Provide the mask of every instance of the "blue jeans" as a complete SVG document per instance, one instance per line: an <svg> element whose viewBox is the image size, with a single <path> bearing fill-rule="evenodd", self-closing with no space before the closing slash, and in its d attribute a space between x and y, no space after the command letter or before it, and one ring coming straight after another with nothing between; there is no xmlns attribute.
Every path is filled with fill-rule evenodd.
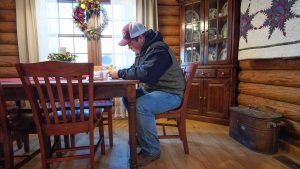
<svg viewBox="0 0 300 169"><path fill-rule="evenodd" d="M168 111L176 108L180 106L182 99L180 96L161 91L154 91L150 93L140 88L141 89L137 89L136 111L137 137L139 143L141 148L142 153L145 155L155 155L160 153L160 146L157 134L155 115L156 114ZM124 100L125 104L126 106L126 100Z"/></svg>

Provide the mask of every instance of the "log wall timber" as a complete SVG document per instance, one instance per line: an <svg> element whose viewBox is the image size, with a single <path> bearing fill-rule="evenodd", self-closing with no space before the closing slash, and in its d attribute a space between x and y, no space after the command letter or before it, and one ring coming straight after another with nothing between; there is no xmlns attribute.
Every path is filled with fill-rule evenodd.
<svg viewBox="0 0 300 169"><path fill-rule="evenodd" d="M278 59L248 60L240 61L239 64L241 70L239 74L239 81L238 90L239 92L237 101L239 105L255 107L261 110L267 111L271 111L282 114L287 125L283 129L283 133L289 138L300 140L300 58L292 58L290 59ZM296 146L300 147L300 143Z"/></svg>
<svg viewBox="0 0 300 169"><path fill-rule="evenodd" d="M18 77L17 72L14 66L15 64L19 62L19 56L18 47L17 36L16 17L15 0L1 0L0 7L0 77Z"/></svg>
<svg viewBox="0 0 300 169"><path fill-rule="evenodd" d="M0 19L1 21L14 22L16 18L16 14L15 10L0 10Z"/></svg>
<svg viewBox="0 0 300 169"><path fill-rule="evenodd" d="M238 97L238 101L240 105L241 105L258 108L261 110L267 111L271 111L276 112L281 114L287 119L288 119L292 120L296 122L300 122L299 111L300 113L300 105L292 104L284 102L277 101L269 99L264 98L262 97L258 97L240 93Z"/></svg>
<svg viewBox="0 0 300 169"><path fill-rule="evenodd" d="M159 14L163 16L167 16L171 14L172 15L177 16L180 9L180 8L177 3L174 5L172 5L171 9L169 6L172 4L167 4L163 5L161 2L158 7ZM160 3L161 0L159 0Z"/></svg>
<svg viewBox="0 0 300 169"><path fill-rule="evenodd" d="M14 56L18 55L18 45L16 44L0 44L0 55L3 56L3 55L8 56Z"/></svg>
<svg viewBox="0 0 300 169"><path fill-rule="evenodd" d="M166 36L165 35L164 40L168 45L173 46L177 46L178 44L178 38L180 37L176 36Z"/></svg>
<svg viewBox="0 0 300 169"><path fill-rule="evenodd" d="M17 38L17 34L15 33L0 33L0 44L16 44L18 43Z"/></svg>
<svg viewBox="0 0 300 169"><path fill-rule="evenodd" d="M13 67L15 63L18 63L19 61L19 56L0 56L0 61L1 59L0 64L0 66L6 66Z"/></svg>
<svg viewBox="0 0 300 169"><path fill-rule="evenodd" d="M0 67L0 72L1 72L0 74L0 78L7 78L14 77L18 77L18 73L14 66L9 66L11 67Z"/></svg>
<svg viewBox="0 0 300 169"><path fill-rule="evenodd" d="M178 4L178 0L158 0L158 6L161 5L173 6L177 6Z"/></svg>
<svg viewBox="0 0 300 169"><path fill-rule="evenodd" d="M169 26L178 26L179 24L179 17L177 16L159 16L159 18L158 22L160 25ZM178 27L177 28L178 30Z"/></svg>
<svg viewBox="0 0 300 169"><path fill-rule="evenodd" d="M177 0L158 0L158 20L159 30L162 34L164 36L164 40L170 47L176 56L176 57L179 62L180 58L180 8L179 4Z"/></svg>
<svg viewBox="0 0 300 169"><path fill-rule="evenodd" d="M3 33L17 33L16 22L6 22L2 21L2 23L0 20L0 32Z"/></svg>
<svg viewBox="0 0 300 169"><path fill-rule="evenodd" d="M254 96L261 97L278 101L286 102L300 105L300 88L289 87L279 86L269 85L261 84L247 83L241 82L239 85L239 90L246 94Z"/></svg>
<svg viewBox="0 0 300 169"><path fill-rule="evenodd" d="M16 6L15 4L15 0L1 0L0 6L0 10L9 10L14 9L15 11Z"/></svg>
<svg viewBox="0 0 300 169"><path fill-rule="evenodd" d="M254 83L265 84L281 86L292 87L300 87L300 78L294 78L296 77L300 77L300 70L271 70L273 71L267 70L242 70L239 75L239 80L245 82Z"/></svg>
<svg viewBox="0 0 300 169"><path fill-rule="evenodd" d="M174 29L174 26L161 26L159 31L165 36L169 36L178 35L180 34L179 29L175 28L177 29Z"/></svg>

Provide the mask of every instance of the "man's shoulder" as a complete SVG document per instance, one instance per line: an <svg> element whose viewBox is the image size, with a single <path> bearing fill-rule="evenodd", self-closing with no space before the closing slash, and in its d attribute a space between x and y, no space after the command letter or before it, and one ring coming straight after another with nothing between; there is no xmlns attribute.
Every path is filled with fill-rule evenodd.
<svg viewBox="0 0 300 169"><path fill-rule="evenodd" d="M165 42L161 41L155 41L157 42L153 42L153 43L149 45L149 47L154 48L164 48L168 49L169 47L168 46Z"/></svg>
<svg viewBox="0 0 300 169"><path fill-rule="evenodd" d="M166 51L166 53L169 49L169 47L165 42L161 41L158 41L154 42L148 46L147 51L147 53L151 51L154 52L161 52Z"/></svg>

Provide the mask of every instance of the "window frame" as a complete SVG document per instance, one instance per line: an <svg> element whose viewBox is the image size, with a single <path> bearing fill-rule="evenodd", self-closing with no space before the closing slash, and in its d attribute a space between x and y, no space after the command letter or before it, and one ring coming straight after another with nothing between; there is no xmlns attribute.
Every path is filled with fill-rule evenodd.
<svg viewBox="0 0 300 169"><path fill-rule="evenodd" d="M87 61L90 62L94 63L96 65L102 65L102 56L101 47L102 47L101 43L101 39L104 38L112 38L112 35L100 35L100 39L98 40L87 40L87 53L75 53L75 50L74 50L74 54L87 54ZM61 34L60 26L60 22L59 22L63 17L60 16L59 9L58 11L58 21L59 31L58 35L59 41L59 46L60 44L60 38L64 38L65 37L69 38L73 38L73 49L76 49L75 48L75 42L74 38L79 37L84 37L84 34L76 34L74 33L75 29L77 29L75 24L73 22L73 29L71 34ZM72 3L72 6L75 6L77 2L76 0L58 0L56 1L58 4L58 8L60 3ZM101 0L100 4L111 4L111 1L109 0Z"/></svg>

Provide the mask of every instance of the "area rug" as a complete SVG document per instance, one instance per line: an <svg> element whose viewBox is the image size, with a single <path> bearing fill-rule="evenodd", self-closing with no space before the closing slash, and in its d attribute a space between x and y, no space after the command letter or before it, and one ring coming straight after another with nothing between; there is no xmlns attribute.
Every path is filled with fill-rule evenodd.
<svg viewBox="0 0 300 169"><path fill-rule="evenodd" d="M281 58L292 57L300 57L300 0L242 0L241 5L240 30L239 54L238 60L249 59Z"/></svg>

